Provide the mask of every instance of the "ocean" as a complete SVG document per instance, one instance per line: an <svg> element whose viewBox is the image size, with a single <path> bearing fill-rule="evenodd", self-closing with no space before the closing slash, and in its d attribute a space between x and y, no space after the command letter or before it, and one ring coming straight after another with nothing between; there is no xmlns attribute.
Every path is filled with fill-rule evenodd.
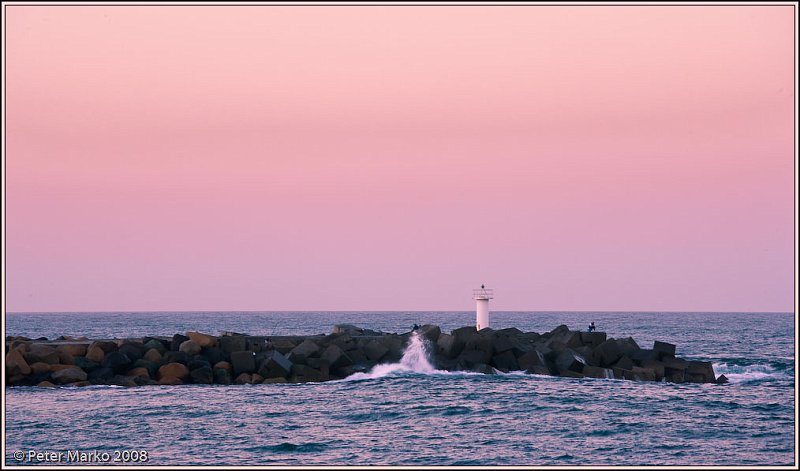
<svg viewBox="0 0 800 471"><path fill-rule="evenodd" d="M350 465L447 466L714 465L796 465L795 434L795 326L793 313L527 312L492 312L492 328L512 327L542 333L565 323L571 330L584 330L592 321L610 337L632 337L646 349L657 339L676 344L679 357L713 362L715 371L730 378L728 385L649 383L602 379L574 379L513 373L493 375L439 371L426 357L424 346L412 343L401 362L338 381L320 383L228 386L200 385L127 388L108 386L52 389L16 386L5 390L6 465L61 464L80 451L104 464L106 459L158 465ZM62 335L113 338L176 334L192 330L213 334L228 331L257 335L329 334L335 324L347 323L383 332L408 332L414 324L436 324L446 331L474 323L474 312L115 312L111 313L7 313L5 334L54 338ZM62 462L40 462L30 452L62 452Z"/></svg>

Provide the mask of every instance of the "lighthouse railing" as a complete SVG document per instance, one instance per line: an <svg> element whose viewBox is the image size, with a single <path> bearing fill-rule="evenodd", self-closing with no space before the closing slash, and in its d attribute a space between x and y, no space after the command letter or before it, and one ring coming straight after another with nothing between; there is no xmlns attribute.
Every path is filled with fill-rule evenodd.
<svg viewBox="0 0 800 471"><path fill-rule="evenodd" d="M488 289L484 288L480 288L478 289L473 289L473 298L476 299L493 299L493 289L489 288Z"/></svg>

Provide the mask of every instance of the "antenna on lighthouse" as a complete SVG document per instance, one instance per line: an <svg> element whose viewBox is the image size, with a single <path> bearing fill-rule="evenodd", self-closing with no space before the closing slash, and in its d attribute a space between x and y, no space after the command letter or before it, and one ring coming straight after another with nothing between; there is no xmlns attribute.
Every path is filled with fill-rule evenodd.
<svg viewBox="0 0 800 471"><path fill-rule="evenodd" d="M476 326L477 330L490 327L489 318L489 299L493 299L493 289L487 289L483 283L480 289L473 289L473 297L476 301Z"/></svg>

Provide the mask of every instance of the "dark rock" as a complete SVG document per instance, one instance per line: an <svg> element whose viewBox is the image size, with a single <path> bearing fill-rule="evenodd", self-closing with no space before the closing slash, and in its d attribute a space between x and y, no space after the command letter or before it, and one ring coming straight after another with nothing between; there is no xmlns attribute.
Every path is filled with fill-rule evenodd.
<svg viewBox="0 0 800 471"><path fill-rule="evenodd" d="M486 364L480 363L470 368L470 371L486 374L499 374L498 370ZM484 330L486 329L481 329Z"/></svg>
<svg viewBox="0 0 800 471"><path fill-rule="evenodd" d="M283 377L286 378L291 374L293 363L282 354L275 350L269 352L266 358L261 363L258 370L259 375L265 378Z"/></svg>
<svg viewBox="0 0 800 471"><path fill-rule="evenodd" d="M295 343L288 339L277 338L272 340L273 349L279 352L284 355L288 354L289 352L297 346Z"/></svg>
<svg viewBox="0 0 800 471"><path fill-rule="evenodd" d="M462 327L451 331L451 335L459 339L465 343L468 339L472 337L473 334L477 333L476 326L468 326Z"/></svg>
<svg viewBox="0 0 800 471"><path fill-rule="evenodd" d="M145 348L145 352L150 349L154 349L163 355L169 350L165 344L161 340L155 339L151 339L144 343Z"/></svg>
<svg viewBox="0 0 800 471"><path fill-rule="evenodd" d="M487 356L486 360L482 363L487 363L494 353L494 335L492 335L493 331L487 331L487 329L482 329L481 331L474 334L467 340L464 350L476 350L484 352Z"/></svg>
<svg viewBox="0 0 800 471"><path fill-rule="evenodd" d="M223 369L213 369L214 382L218 384L228 385L232 383L230 373L227 369Z"/></svg>
<svg viewBox="0 0 800 471"><path fill-rule="evenodd" d="M101 366L99 363L89 360L84 356L77 356L72 358L75 365L87 372L91 372L91 371L100 367Z"/></svg>
<svg viewBox="0 0 800 471"><path fill-rule="evenodd" d="M437 352L438 354L450 359L456 358L461 352L465 345L464 337L458 337L454 335L440 333L437 343Z"/></svg>
<svg viewBox="0 0 800 471"><path fill-rule="evenodd" d="M204 358L199 359L194 358L186 364L190 371L201 368L207 367L211 370L211 363Z"/></svg>
<svg viewBox="0 0 800 471"><path fill-rule="evenodd" d="M645 368L634 366L631 371L625 371L624 374L625 379L629 380L642 381L655 381L655 371L649 368Z"/></svg>
<svg viewBox="0 0 800 471"><path fill-rule="evenodd" d="M221 361L226 361L228 357L225 354L221 348L215 347L203 347L201 351L201 355L208 360L211 365L213 365Z"/></svg>
<svg viewBox="0 0 800 471"><path fill-rule="evenodd" d="M582 344L590 347L595 348L607 340L607 336L605 332L581 332L580 335Z"/></svg>
<svg viewBox="0 0 800 471"><path fill-rule="evenodd" d="M309 366L319 371L323 376L330 377L330 367L329 363L325 360L320 358L309 358L307 361Z"/></svg>
<svg viewBox="0 0 800 471"><path fill-rule="evenodd" d="M677 383L685 383L685 369L679 369L665 368L665 379L670 382Z"/></svg>
<svg viewBox="0 0 800 471"><path fill-rule="evenodd" d="M353 364L352 359L336 345L329 345L322 354L321 358L326 360L330 364L332 368L342 368Z"/></svg>
<svg viewBox="0 0 800 471"><path fill-rule="evenodd" d="M680 358L668 357L661 360L665 368L676 370L685 370L688 366L688 362L685 360Z"/></svg>
<svg viewBox="0 0 800 471"><path fill-rule="evenodd" d="M212 370L211 366L203 366L196 369L190 371L190 377L193 383L198 384L212 384L214 381L214 373Z"/></svg>
<svg viewBox="0 0 800 471"><path fill-rule="evenodd" d="M532 350L517 359L519 367L524 370L530 372L532 368L538 366L543 367L547 367L547 364L544 355L540 352L536 350Z"/></svg>
<svg viewBox="0 0 800 471"><path fill-rule="evenodd" d="M233 369L233 375L237 377L243 373L252 373L256 371L255 357L255 353L248 350L231 352L231 362Z"/></svg>
<svg viewBox="0 0 800 471"><path fill-rule="evenodd" d="M723 374L718 377L715 382L718 384L723 384L729 382L728 378Z"/></svg>
<svg viewBox="0 0 800 471"><path fill-rule="evenodd" d="M623 355L614 365L611 366L619 368L626 370L630 370L634 367L634 363L633 362L627 355Z"/></svg>
<svg viewBox="0 0 800 471"><path fill-rule="evenodd" d="M592 363L596 364L603 367L610 367L620 359L624 353L622 349L615 339L608 339L603 342L594 349L592 357Z"/></svg>
<svg viewBox="0 0 800 471"><path fill-rule="evenodd" d="M504 372L514 371L518 371L520 368L516 359L512 351L510 349L496 355L492 359L492 365Z"/></svg>
<svg viewBox="0 0 800 471"><path fill-rule="evenodd" d="M97 341L92 343L96 344L106 354L117 351L118 347L117 343L112 341Z"/></svg>
<svg viewBox="0 0 800 471"><path fill-rule="evenodd" d="M119 347L118 352L123 354L127 356L132 362L142 358L146 350L144 350L144 346L131 343L125 343Z"/></svg>
<svg viewBox="0 0 800 471"><path fill-rule="evenodd" d="M586 365L586 360L571 349L567 349L558 354L554 361L555 368L560 373L567 371L574 371L572 372L582 373L583 369Z"/></svg>
<svg viewBox="0 0 800 471"><path fill-rule="evenodd" d="M346 352L347 356L349 356L353 364L363 364L369 361L368 360L366 354L362 350L357 349Z"/></svg>
<svg viewBox="0 0 800 471"><path fill-rule="evenodd" d="M306 365L292 365L290 382L317 382L326 381L330 379L328 375L316 369Z"/></svg>
<svg viewBox="0 0 800 471"><path fill-rule="evenodd" d="M133 362L131 360L128 356L123 353L117 351L106 354L102 364L103 367L111 368L115 373L121 373L129 369Z"/></svg>
<svg viewBox="0 0 800 471"><path fill-rule="evenodd" d="M665 368L663 363L657 360L649 359L643 361L641 365L642 368L648 368L653 370L655 375L655 380L660 381L664 378L665 374Z"/></svg>
<svg viewBox="0 0 800 471"><path fill-rule="evenodd" d="M553 374L550 369L546 366L533 365L525 371L529 374L542 375L552 376Z"/></svg>
<svg viewBox="0 0 800 471"><path fill-rule="evenodd" d="M317 357L320 350L320 348L317 343L309 339L306 339L290 351L290 355L302 355L303 358L308 358L316 355Z"/></svg>
<svg viewBox="0 0 800 471"><path fill-rule="evenodd" d="M649 349L640 349L635 351L628 353L629 356L637 366L641 366L645 361L652 360L658 360L659 356L657 352Z"/></svg>
<svg viewBox="0 0 800 471"><path fill-rule="evenodd" d="M477 365L484 364L491 360L491 356L488 352L480 350L465 350L457 358L458 363L463 369L470 370Z"/></svg>
<svg viewBox="0 0 800 471"><path fill-rule="evenodd" d="M502 353L511 350L514 346L512 340L509 336L505 335L496 335L493 345L494 345L494 349L496 354Z"/></svg>
<svg viewBox="0 0 800 471"><path fill-rule="evenodd" d="M172 340L170 344L170 350L173 351L178 351L180 347L181 344L186 341L190 340L189 337L179 334L175 334L172 338Z"/></svg>
<svg viewBox="0 0 800 471"><path fill-rule="evenodd" d="M107 381L114 376L114 371L110 368L105 367L101 367L93 370L88 374L88 380L94 384L106 384Z"/></svg>
<svg viewBox="0 0 800 471"><path fill-rule="evenodd" d="M653 351L657 353L659 359L667 357L675 357L676 346L672 344L658 341L655 341L654 344Z"/></svg>
<svg viewBox="0 0 800 471"><path fill-rule="evenodd" d="M219 337L219 341L220 347L223 352L228 355L236 351L244 351L246 348L246 340L244 336L236 335L231 336L223 336Z"/></svg>
<svg viewBox="0 0 800 471"><path fill-rule="evenodd" d="M689 361L685 373L686 382L695 382L700 383L715 382L716 378L715 374L713 370L713 366L711 362L697 361Z"/></svg>
<svg viewBox="0 0 800 471"><path fill-rule="evenodd" d="M144 368L147 370L150 377L155 377L156 374L161 364L143 359L139 359L133 363L132 368Z"/></svg>
<svg viewBox="0 0 800 471"><path fill-rule="evenodd" d="M364 345L364 352L366 356L369 360L377 362L381 360L389 351L382 343L376 340L372 340Z"/></svg>
<svg viewBox="0 0 800 471"><path fill-rule="evenodd" d="M441 333L440 327L435 325L426 324L422 326L417 330L418 334L422 336L435 345Z"/></svg>
<svg viewBox="0 0 800 471"><path fill-rule="evenodd" d="M175 351L168 351L164 356L162 362L164 364L171 363L175 363L188 364L192 360L192 356L185 352Z"/></svg>

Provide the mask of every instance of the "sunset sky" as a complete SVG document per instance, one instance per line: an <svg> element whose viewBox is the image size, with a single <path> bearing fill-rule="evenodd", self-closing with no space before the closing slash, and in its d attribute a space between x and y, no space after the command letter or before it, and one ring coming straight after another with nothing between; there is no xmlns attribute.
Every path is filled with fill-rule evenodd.
<svg viewBox="0 0 800 471"><path fill-rule="evenodd" d="M496 289L495 310L616 310L793 311L794 241L794 15L793 6L448 6L299 7L251 6L50 7L6 5L6 259L6 308L10 311L161 310L472 310L471 290L483 283Z"/></svg>

